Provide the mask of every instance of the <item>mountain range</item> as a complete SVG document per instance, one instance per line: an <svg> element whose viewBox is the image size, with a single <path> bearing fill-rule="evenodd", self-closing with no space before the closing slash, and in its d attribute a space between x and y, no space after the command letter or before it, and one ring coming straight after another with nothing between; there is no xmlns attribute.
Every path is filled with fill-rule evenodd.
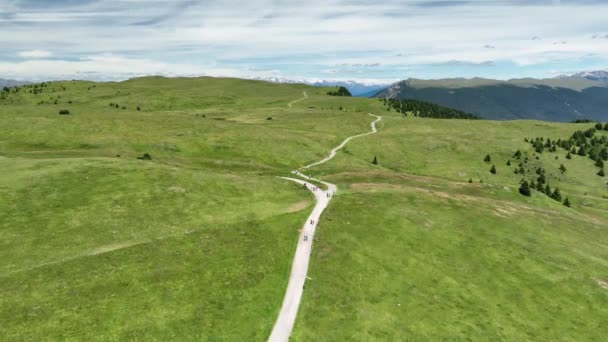
<svg viewBox="0 0 608 342"><path fill-rule="evenodd" d="M513 79L505 81L479 78L467 79L462 78L430 80L410 79L396 83L378 92L374 97L382 98L411 99L429 102L468 112L487 119L507 120L516 119L534 119L550 121L566 122L581 119L604 121L608 120L608 71L593 71L546 79Z"/></svg>
<svg viewBox="0 0 608 342"><path fill-rule="evenodd" d="M12 80L13 79L4 79L0 78L0 88L6 87L10 87L22 85L27 84L28 82Z"/></svg>
<svg viewBox="0 0 608 342"><path fill-rule="evenodd" d="M256 78L256 80L261 80L276 83L282 83L293 84L298 83L321 87L346 87L352 95L358 97L372 97L392 84L390 82L374 81L335 80L319 80L297 79L291 79L276 77L268 77L266 78Z"/></svg>

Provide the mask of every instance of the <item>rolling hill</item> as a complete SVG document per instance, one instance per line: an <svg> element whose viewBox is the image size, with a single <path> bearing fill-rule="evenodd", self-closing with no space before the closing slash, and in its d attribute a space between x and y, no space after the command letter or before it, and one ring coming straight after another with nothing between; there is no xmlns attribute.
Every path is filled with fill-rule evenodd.
<svg viewBox="0 0 608 342"><path fill-rule="evenodd" d="M551 79L515 79L507 81L500 81L480 78L470 79L419 80L411 79L394 84L374 96L382 98L412 99L430 102L472 113L483 118L501 120L526 119L567 122L579 119L608 120L608 84L601 71Z"/></svg>
<svg viewBox="0 0 608 342"><path fill-rule="evenodd" d="M319 220L306 282L292 338L296 341L383 340L603 340L608 312L608 189L590 147L585 155L567 152L560 144L574 136L581 145L606 146L608 132L590 123L575 124L520 120L509 121L442 119L400 114L377 99L328 96L329 88L235 79L145 77L122 82L64 81L22 86L4 93L0 100L0 299L0 340L141 340L266 341L282 304L299 231L315 204L309 190L280 178L293 175L291 170L320 160L348 137L370 131L371 113L382 116L377 133L350 140L331 161L305 170L308 175L337 184L339 191ZM534 187L529 197L519 194L522 180L536 183L541 173L553 192L558 187L563 198L559 201ZM547 148L537 146L541 136ZM567 197L572 207L562 204Z"/></svg>

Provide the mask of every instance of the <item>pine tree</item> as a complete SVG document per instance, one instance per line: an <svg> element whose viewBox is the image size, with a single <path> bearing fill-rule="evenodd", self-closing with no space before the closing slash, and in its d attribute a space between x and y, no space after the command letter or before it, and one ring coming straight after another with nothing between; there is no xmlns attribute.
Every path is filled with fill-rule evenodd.
<svg viewBox="0 0 608 342"><path fill-rule="evenodd" d="M578 152L578 155L582 156L586 156L587 154L584 146L581 146Z"/></svg>
<svg viewBox="0 0 608 342"><path fill-rule="evenodd" d="M551 195L551 198L559 202L563 201L562 200L562 197L559 188L556 187Z"/></svg>
<svg viewBox="0 0 608 342"><path fill-rule="evenodd" d="M605 173L604 169L600 169L600 171L596 174L601 177L605 177Z"/></svg>
<svg viewBox="0 0 608 342"><path fill-rule="evenodd" d="M489 154L484 158L484 162L488 163L491 162L491 158Z"/></svg>
<svg viewBox="0 0 608 342"><path fill-rule="evenodd" d="M497 172L495 165L492 165L491 170L490 168L490 173L494 174L494 176Z"/></svg>
<svg viewBox="0 0 608 342"><path fill-rule="evenodd" d="M566 167L562 164L561 163L559 170L563 173L565 173L567 171Z"/></svg>
<svg viewBox="0 0 608 342"><path fill-rule="evenodd" d="M544 192L544 189L542 184L541 183L537 183L536 188L536 190L540 192Z"/></svg>
<svg viewBox="0 0 608 342"><path fill-rule="evenodd" d="M547 196L551 196L552 193L550 185L547 184L544 190L544 191Z"/></svg>
<svg viewBox="0 0 608 342"><path fill-rule="evenodd" d="M520 159L521 157L521 152L522 151L518 150L514 153L513 157L517 159Z"/></svg>
<svg viewBox="0 0 608 342"><path fill-rule="evenodd" d="M469 183L473 183L473 180L470 178L468 182Z"/></svg>
<svg viewBox="0 0 608 342"><path fill-rule="evenodd" d="M603 128L605 131L608 131L608 123L606 123Z"/></svg>
<svg viewBox="0 0 608 342"><path fill-rule="evenodd" d="M563 204L567 207L571 208L569 207L571 207L571 202L570 204L569 198L566 198Z"/></svg>
<svg viewBox="0 0 608 342"><path fill-rule="evenodd" d="M604 162L600 159L598 158L596 161L595 166L600 167L598 168L603 168L604 166Z"/></svg>
<svg viewBox="0 0 608 342"><path fill-rule="evenodd" d="M604 161L608 161L608 150L607 148L603 148L600 152L599 154L600 158Z"/></svg>
<svg viewBox="0 0 608 342"><path fill-rule="evenodd" d="M568 155L567 153L566 158L570 160L571 158L572 160L572 156L570 152L568 152Z"/></svg>
<svg viewBox="0 0 608 342"><path fill-rule="evenodd" d="M520 194L529 197L531 196L531 191L530 186L528 182L524 180L521 185L519 189Z"/></svg>
<svg viewBox="0 0 608 342"><path fill-rule="evenodd" d="M545 184L546 180L545 176L544 174L540 174L540 175L537 180L538 183L541 184Z"/></svg>
<svg viewBox="0 0 608 342"><path fill-rule="evenodd" d="M372 162L372 164L377 165L378 165L378 161L376 156L374 156L374 158Z"/></svg>
<svg viewBox="0 0 608 342"><path fill-rule="evenodd" d="M509 159L506 164L507 166L511 166L511 162Z"/></svg>

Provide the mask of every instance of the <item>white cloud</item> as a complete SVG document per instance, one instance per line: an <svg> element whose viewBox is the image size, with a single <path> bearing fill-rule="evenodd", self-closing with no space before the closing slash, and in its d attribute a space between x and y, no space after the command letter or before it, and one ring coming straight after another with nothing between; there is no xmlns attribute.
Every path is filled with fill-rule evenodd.
<svg viewBox="0 0 608 342"><path fill-rule="evenodd" d="M88 1L68 7L54 6L50 8L19 8L17 1L5 9L0 4L0 22L3 26L3 44L0 48L0 56L20 51L19 57L44 59L51 56L47 50L52 50L56 69L36 67L42 64L28 64L32 69L26 69L21 62L0 59L0 76L19 71L22 76L55 77L75 72L74 77L86 73L107 77L122 78L126 75L150 72L173 74L187 74L221 72L236 76L268 73L292 76L330 73L363 73L362 77L374 78L388 68L443 63L454 60L479 64L486 61L501 61L524 65L531 65L592 54L608 59L608 41L589 38L599 32L590 32L604 24L608 5L597 2L562 2L560 6L534 1L465 1L424 3L418 0L387 0L377 3L347 0L312 0L301 2L279 0L223 1L215 0L205 1L117 0L113 1ZM353 68L335 68L346 63ZM363 67L379 63L377 68ZM569 44L552 45L557 41Z"/></svg>
<svg viewBox="0 0 608 342"><path fill-rule="evenodd" d="M31 50L27 51L22 51L17 54L19 57L24 58L48 58L52 56L52 54L50 51L42 50Z"/></svg>

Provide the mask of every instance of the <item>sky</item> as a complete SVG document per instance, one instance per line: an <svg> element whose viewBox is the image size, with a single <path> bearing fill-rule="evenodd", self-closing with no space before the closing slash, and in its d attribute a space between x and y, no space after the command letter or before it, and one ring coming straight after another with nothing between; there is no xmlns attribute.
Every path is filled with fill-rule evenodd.
<svg viewBox="0 0 608 342"><path fill-rule="evenodd" d="M0 77L30 81L64 79L121 80L144 75L187 76L216 76L302 80L354 80L366 83L386 83L409 78L483 77L503 79L525 77L544 78L590 70L608 70L608 0L393 0L375 1L353 0L308 0L304 1L258 0L241 1L223 0L0 0Z"/></svg>

